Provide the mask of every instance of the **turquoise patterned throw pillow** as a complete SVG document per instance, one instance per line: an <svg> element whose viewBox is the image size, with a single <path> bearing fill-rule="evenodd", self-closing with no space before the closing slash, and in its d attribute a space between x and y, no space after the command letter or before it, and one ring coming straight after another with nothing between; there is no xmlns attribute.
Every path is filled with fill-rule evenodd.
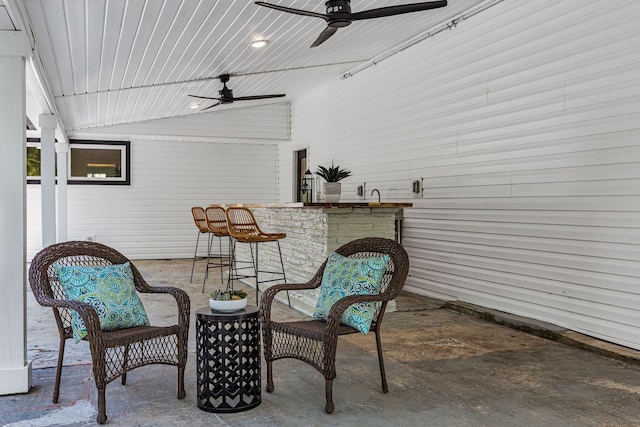
<svg viewBox="0 0 640 427"><path fill-rule="evenodd" d="M324 271L318 300L312 318L316 320L326 320L334 303L345 296L354 295L367 295L379 293L380 286L389 260L389 255L370 258L348 258L334 252L329 257ZM362 303L352 304L343 314L340 322L356 329L364 334L368 333L375 313L375 303Z"/></svg>
<svg viewBox="0 0 640 427"><path fill-rule="evenodd" d="M136 292L130 262L123 264L97 267L81 266L68 266L56 265L56 273L68 299L80 301L87 303L94 307L100 320L101 329L107 331L138 326L148 326L149 322L146 312ZM74 340L76 344L88 334L83 320L76 311L72 311L72 328Z"/></svg>

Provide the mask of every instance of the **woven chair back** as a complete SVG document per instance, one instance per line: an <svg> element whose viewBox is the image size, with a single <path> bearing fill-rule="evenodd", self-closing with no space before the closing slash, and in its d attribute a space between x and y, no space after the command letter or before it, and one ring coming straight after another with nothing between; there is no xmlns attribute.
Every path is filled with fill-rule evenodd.
<svg viewBox="0 0 640 427"><path fill-rule="evenodd" d="M229 236L229 231L228 231L226 214L224 208L220 206L210 206L205 209L206 221L207 226L209 231L216 236L220 237Z"/></svg>
<svg viewBox="0 0 640 427"><path fill-rule="evenodd" d="M377 257L383 255L389 255L389 261L380 286L378 295L384 295L394 299L400 292L405 282L409 268L409 259L407 254L403 247L392 240L380 238L365 238L353 241L342 246L335 251L344 256L361 259L364 258ZM375 327L383 305L380 301L376 303L376 311L373 317L373 327Z"/></svg>
<svg viewBox="0 0 640 427"><path fill-rule="evenodd" d="M129 261L126 257L113 249L99 243L78 241L76 242L66 242L54 245L40 252L32 261L29 273L30 278L29 282L34 296L39 303L48 298L59 300L67 300L67 297L58 279L56 272L56 265L65 266L107 266L117 264L122 264ZM64 331L64 335L68 338L72 336L71 319L71 309L55 307L53 311L59 328Z"/></svg>
<svg viewBox="0 0 640 427"><path fill-rule="evenodd" d="M203 233L208 233L209 229L207 225L205 209L201 207L192 207L191 210L194 222L199 231Z"/></svg>
<svg viewBox="0 0 640 427"><path fill-rule="evenodd" d="M226 215L229 234L236 239L251 236L263 234L258 226L254 216L250 209L242 207L229 207L226 211Z"/></svg>

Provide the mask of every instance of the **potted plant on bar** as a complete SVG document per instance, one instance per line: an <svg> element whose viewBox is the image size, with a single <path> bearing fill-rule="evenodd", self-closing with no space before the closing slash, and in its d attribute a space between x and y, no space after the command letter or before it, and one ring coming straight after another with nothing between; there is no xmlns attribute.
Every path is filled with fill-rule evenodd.
<svg viewBox="0 0 640 427"><path fill-rule="evenodd" d="M341 192L341 185L339 181L351 175L350 171L342 169L338 166L334 166L333 160L331 167L327 168L323 166L318 166L316 174L324 179L323 186L324 201L330 203L336 203L340 200Z"/></svg>

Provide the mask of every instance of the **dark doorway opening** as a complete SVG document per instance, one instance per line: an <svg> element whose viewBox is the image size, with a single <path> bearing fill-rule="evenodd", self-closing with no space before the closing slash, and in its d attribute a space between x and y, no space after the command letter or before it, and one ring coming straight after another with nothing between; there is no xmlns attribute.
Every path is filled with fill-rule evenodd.
<svg viewBox="0 0 640 427"><path fill-rule="evenodd" d="M295 169L296 175L296 202L302 202L304 199L303 191L302 190L304 173L306 172L307 168L307 149L295 151L295 159L296 164Z"/></svg>

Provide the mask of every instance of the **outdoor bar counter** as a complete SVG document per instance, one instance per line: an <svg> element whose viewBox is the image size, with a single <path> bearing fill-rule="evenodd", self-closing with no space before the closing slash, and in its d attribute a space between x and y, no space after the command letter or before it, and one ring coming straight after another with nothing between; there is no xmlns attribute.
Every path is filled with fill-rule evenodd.
<svg viewBox="0 0 640 427"><path fill-rule="evenodd" d="M283 232L288 236L280 241L286 275L288 283L302 283L307 282L330 253L345 243L362 237L382 237L401 241L403 209L411 207L412 203L296 203L274 204L239 204L226 206L243 206L251 209L261 229L266 232ZM267 243L260 246L260 270L280 270L276 243ZM317 290L290 293L292 305L297 309L308 314L312 314L317 298ZM237 245L237 255L250 260L248 245ZM261 284L261 291L268 286L277 282ZM283 302L287 297L284 293L277 298ZM389 310L395 309L395 304L390 304Z"/></svg>

